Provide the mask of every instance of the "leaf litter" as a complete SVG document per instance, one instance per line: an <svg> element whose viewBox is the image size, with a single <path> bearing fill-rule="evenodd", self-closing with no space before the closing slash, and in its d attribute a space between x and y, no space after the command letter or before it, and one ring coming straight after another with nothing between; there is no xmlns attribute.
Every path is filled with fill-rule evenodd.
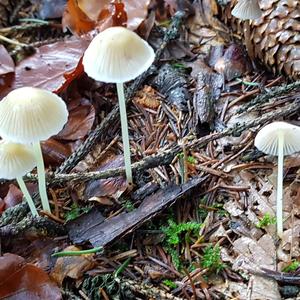
<svg viewBox="0 0 300 300"><path fill-rule="evenodd" d="M7 223L5 217L8 212L20 206L20 192L14 185L4 181L0 191L0 210L2 214L0 236L11 233L12 238L1 242L2 252L21 253L24 258L9 253L1 257L5 263L4 275L11 273L15 276L33 276L31 282L22 289L17 285L12 286L13 294L30 299L33 288L41 292L37 299L45 299L44 293L53 293L51 299L62 297L78 297L94 299L125 296L129 299L269 299L296 298L299 283L297 264L299 260L299 163L297 155L286 158L285 171L284 215L286 220L282 241L277 241L273 219L275 215L276 161L256 151L253 142L257 130L271 120L282 117L298 124L296 110L289 110L297 100L297 92L288 90L280 94L278 86L285 82L284 78L264 72L260 67L251 69L246 53L240 45L233 43L226 26L218 18L219 9L215 1L205 0L192 4L188 1L128 1L121 3L106 1L68 1L62 20L58 19L36 27L44 44L36 45L36 36L30 41L25 33L32 24L17 18L19 27L9 23L0 33L27 46L4 43L0 50L1 91L2 97L16 87L27 85L44 88L60 94L66 101L70 114L68 125L57 135L42 144L48 172L49 194L55 213L49 217L66 230L67 235L54 238L64 243L41 248L42 255L35 257L35 266L25 262L33 260L33 254L16 250L16 242L21 240L33 249L39 247L32 227L17 232L20 221ZM106 118L117 101L113 85L94 82L84 74L81 58L92 37L99 31L110 26L124 24L145 34L155 49L160 49L168 31L168 25L176 20L175 10L187 12L183 25L178 28L175 41L169 43L155 69L136 91L128 108L129 128L136 183L132 190L127 188L122 171L123 164L119 122L117 118L106 127L86 156L76 152L84 142L90 138L98 124L109 122ZM71 167L71 173L53 175L51 171L69 158L74 152L81 156L80 163ZM68 250L74 251L104 246L104 253L50 258L51 253ZM35 12L30 6L22 5L15 12L31 19ZM62 14L53 12L43 5L39 6L41 18L47 12L58 18ZM11 261L17 261L22 267L17 274L11 271ZM39 266L48 271L59 287L54 284ZM45 33L55 28L55 41ZM27 181L35 181L35 173L27 175ZM75 36L61 30L68 28ZM33 54L26 51L33 48Z"/></svg>

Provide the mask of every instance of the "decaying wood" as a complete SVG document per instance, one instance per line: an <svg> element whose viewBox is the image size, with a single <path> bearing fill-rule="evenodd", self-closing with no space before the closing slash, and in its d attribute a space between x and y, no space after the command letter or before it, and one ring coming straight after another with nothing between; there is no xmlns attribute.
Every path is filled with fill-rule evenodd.
<svg viewBox="0 0 300 300"><path fill-rule="evenodd" d="M23 220L16 224L15 223L9 224L0 228L0 238L10 237L10 238L18 236L19 234L23 236L27 234L27 230L29 230L29 235L36 237L38 236L42 238L42 237L61 236L66 234L66 230L63 225L62 225L47 218L37 217L30 217L26 216Z"/></svg>
<svg viewBox="0 0 300 300"><path fill-rule="evenodd" d="M164 209L171 205L176 201L191 194L207 179L207 176L203 177L197 177L182 185L178 185L172 184L150 196L146 197L138 208L131 212L127 213L122 213L114 217L106 219L102 222L100 213L98 218L94 216L89 220L89 228L86 218L80 225L77 220L76 224L71 223L68 227L69 231L69 236L73 243L80 244L88 241L95 247L104 246L129 233L142 224L156 215Z"/></svg>

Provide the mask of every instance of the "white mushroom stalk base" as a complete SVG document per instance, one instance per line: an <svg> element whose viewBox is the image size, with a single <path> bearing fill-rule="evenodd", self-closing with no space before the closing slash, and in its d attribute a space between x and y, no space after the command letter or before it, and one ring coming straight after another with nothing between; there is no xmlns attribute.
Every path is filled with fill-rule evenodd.
<svg viewBox="0 0 300 300"><path fill-rule="evenodd" d="M126 105L124 93L124 88L123 83L117 83L117 89L119 104L120 112L121 126L123 145L124 156L125 168L126 176L128 184L132 184L133 181L132 178L131 160L130 147L128 129L128 125L126 109Z"/></svg>
<svg viewBox="0 0 300 300"><path fill-rule="evenodd" d="M46 186L45 169L44 164L41 147L40 143L39 142L33 144L33 148L37 164L37 168L38 182L40 196L43 210L48 212L51 213L50 207L48 199Z"/></svg>
<svg viewBox="0 0 300 300"><path fill-rule="evenodd" d="M276 208L277 230L277 234L279 238L282 238L283 232L283 165L284 157L283 153L284 145L284 135L281 133L279 133L278 142L278 164L277 185L277 193Z"/></svg>
<svg viewBox="0 0 300 300"><path fill-rule="evenodd" d="M17 177L16 179L19 186L27 202L31 212L33 216L38 216L38 212L37 211L34 203L30 195L22 177Z"/></svg>

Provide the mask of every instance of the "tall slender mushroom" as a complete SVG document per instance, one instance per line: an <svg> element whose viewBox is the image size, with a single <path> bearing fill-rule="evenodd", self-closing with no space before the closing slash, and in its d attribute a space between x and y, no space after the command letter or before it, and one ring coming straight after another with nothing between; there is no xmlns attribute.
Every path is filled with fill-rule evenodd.
<svg viewBox="0 0 300 300"><path fill-rule="evenodd" d="M267 125L260 130L257 135L255 139L255 146L261 151L267 154L271 155L278 156L278 164L277 187L276 215L277 221L277 234L281 239L283 232L283 168L284 156L292 154L296 152L300 151L300 127L283 122L274 122Z"/></svg>
<svg viewBox="0 0 300 300"><path fill-rule="evenodd" d="M154 60L154 52L147 42L142 39L135 33L123 27L111 27L101 32L94 38L85 52L83 58L83 63L84 69L88 76L96 80L108 83L116 83L119 102L124 155L127 183L132 184L132 176L130 152L126 107L123 84L128 81L133 80L149 68Z"/></svg>
<svg viewBox="0 0 300 300"><path fill-rule="evenodd" d="M67 121L68 117L68 111L65 103L60 97L53 93L42 89L30 87L24 87L11 91L0 103L0 134L3 139L24 144L32 144L37 162L37 167L39 182L39 189L43 210L50 212L50 207L47 195L44 163L41 150L40 141L46 140L53 135L58 133L63 127Z"/></svg>
<svg viewBox="0 0 300 300"><path fill-rule="evenodd" d="M2 140L0 143L0 178L7 179L12 179L16 178L19 186L28 204L30 209L33 216L38 216L38 212L23 180L22 176L29 172L36 166L36 162L33 150L31 146L24 145L5 141Z"/></svg>

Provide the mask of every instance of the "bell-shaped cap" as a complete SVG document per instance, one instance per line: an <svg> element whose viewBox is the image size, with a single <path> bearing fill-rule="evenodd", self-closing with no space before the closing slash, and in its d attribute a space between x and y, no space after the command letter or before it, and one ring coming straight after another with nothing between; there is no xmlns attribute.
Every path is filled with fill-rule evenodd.
<svg viewBox="0 0 300 300"><path fill-rule="evenodd" d="M84 69L88 76L98 81L109 83L121 83L133 80L149 68L154 60L154 52L150 45L135 33L123 27L110 27L97 35L92 41L84 54L82 64L83 62Z"/></svg>
<svg viewBox="0 0 300 300"><path fill-rule="evenodd" d="M32 147L28 145L21 144L5 141L0 141L0 178L8 179L12 179L23 176L27 173L31 171L36 165L36 161Z"/></svg>
<svg viewBox="0 0 300 300"><path fill-rule="evenodd" d="M259 6L258 1L259 0L238 0L238 2L233 9L231 13L233 16L239 19L244 20L253 20L261 17L262 15L262 11Z"/></svg>
<svg viewBox="0 0 300 300"><path fill-rule="evenodd" d="M68 111L65 102L60 97L53 93L42 89L30 87L24 87L11 91L0 103L0 136L4 139L19 143L33 143L46 140L53 135L57 134L63 127L67 121L68 117Z"/></svg>
<svg viewBox="0 0 300 300"><path fill-rule="evenodd" d="M283 137L283 155L289 155L294 153L300 151L300 127L284 122L274 122L267 125L260 130L256 136L254 145L261 151L267 154L278 156L278 144L279 138Z"/></svg>

